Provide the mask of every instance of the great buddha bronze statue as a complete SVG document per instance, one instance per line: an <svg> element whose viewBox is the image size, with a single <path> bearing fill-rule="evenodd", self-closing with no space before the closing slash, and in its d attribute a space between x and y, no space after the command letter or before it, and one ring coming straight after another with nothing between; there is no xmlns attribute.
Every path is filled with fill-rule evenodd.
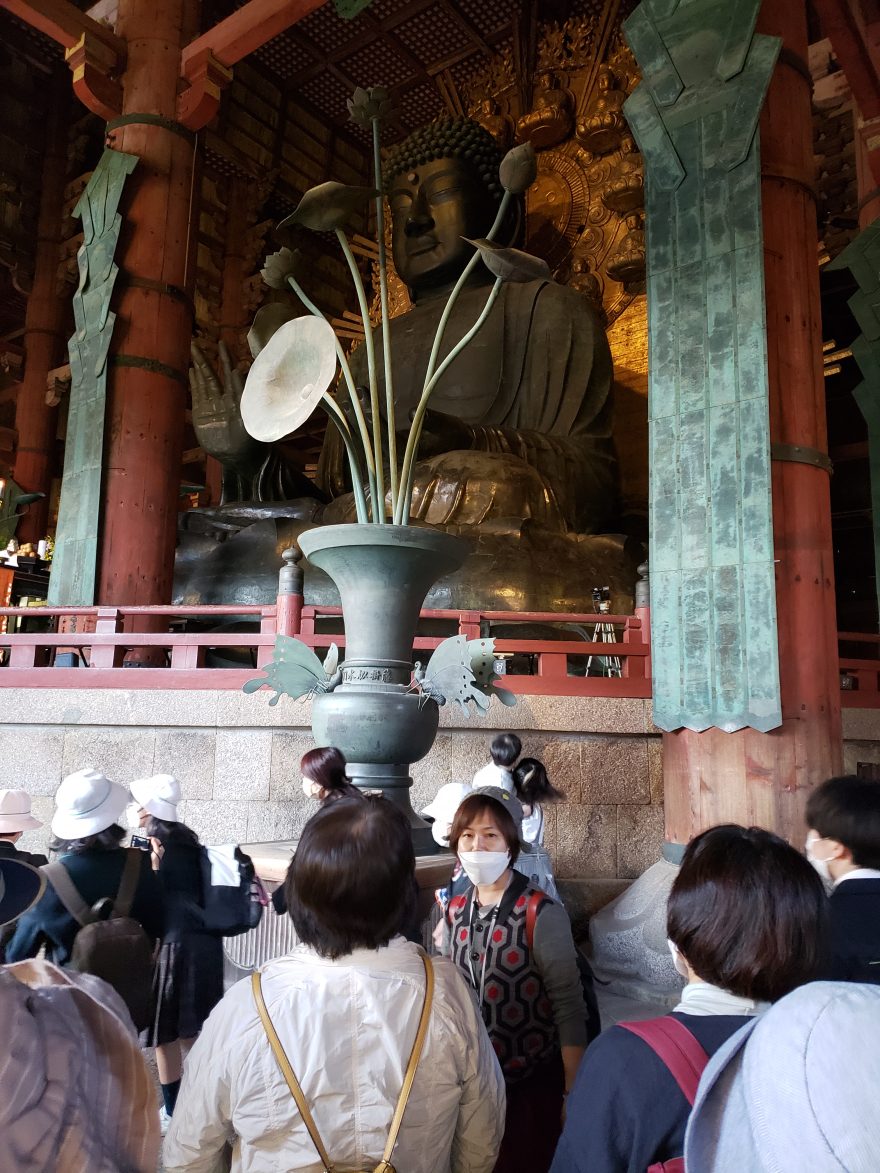
<svg viewBox="0 0 880 1173"><path fill-rule="evenodd" d="M436 588L427 605L519 610L588 609L591 587L610 580L620 607L626 606L635 575L620 538L608 536L617 519L617 469L611 433L611 358L605 334L586 298L548 279L505 283L481 331L446 371L435 390L416 468L412 520L442 526L472 539L473 555L458 574ZM501 153L492 137L473 121L444 119L412 135L388 155L383 178L392 213L394 265L410 292L413 309L391 321L396 429L405 431L420 394L434 334L448 294L474 252L469 241L486 236L502 196L497 174ZM202 518L235 528L251 520L276 527L275 548L282 549L306 526L355 519L338 433L329 428L318 468L316 500L232 502ZM194 423L201 445L229 467L233 453L224 440L223 415L234 416L234 396L214 388L213 410L206 412L197 377L194 387ZM444 336L444 355L470 330L485 305L491 276L481 263L456 303ZM179 600L221 601L219 564L201 567L182 551ZM523 215L518 207L498 235L501 244L516 244ZM367 383L363 347L351 359L356 382ZM254 535L239 534L210 559L231 559L231 547L243 536L253 546ZM222 601L245 601L242 585ZM272 484L281 484L268 448L263 456L273 467ZM327 601L313 579L313 601ZM228 437L238 432L234 418L229 418ZM382 383L381 345L376 347ZM251 448L251 463L261 456Z"/></svg>

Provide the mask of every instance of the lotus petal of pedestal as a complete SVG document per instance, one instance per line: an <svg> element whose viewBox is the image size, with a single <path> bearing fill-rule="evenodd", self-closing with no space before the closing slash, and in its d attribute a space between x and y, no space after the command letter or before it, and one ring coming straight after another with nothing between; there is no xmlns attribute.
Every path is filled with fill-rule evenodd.
<svg viewBox="0 0 880 1173"><path fill-rule="evenodd" d="M264 442L272 442L293 432L308 420L332 382L336 371L336 340L332 328L325 319L310 316L295 319L280 326L255 359L248 375L241 401L241 415L246 429L251 436Z"/></svg>

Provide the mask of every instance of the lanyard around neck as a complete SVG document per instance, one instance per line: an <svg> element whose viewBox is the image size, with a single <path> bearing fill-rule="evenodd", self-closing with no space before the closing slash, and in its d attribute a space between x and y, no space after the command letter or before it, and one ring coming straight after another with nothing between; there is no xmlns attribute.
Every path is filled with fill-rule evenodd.
<svg viewBox="0 0 880 1173"><path fill-rule="evenodd" d="M498 918L501 901L496 905L487 929L479 981L478 983L473 962L474 944L474 921L476 906L476 890L474 890L471 900L468 933L468 964L473 986L478 995L478 1001L482 1012L484 1001L485 976L491 941Z"/></svg>

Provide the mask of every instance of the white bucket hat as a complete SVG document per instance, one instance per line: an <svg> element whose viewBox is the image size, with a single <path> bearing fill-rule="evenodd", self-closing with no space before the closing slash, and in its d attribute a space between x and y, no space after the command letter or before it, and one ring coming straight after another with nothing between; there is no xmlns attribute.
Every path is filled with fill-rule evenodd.
<svg viewBox="0 0 880 1173"><path fill-rule="evenodd" d="M129 801L129 796L124 787L111 781L93 768L85 768L63 779L55 796L56 809L51 822L52 832L61 839L70 841L96 834L119 822Z"/></svg>
<svg viewBox="0 0 880 1173"><path fill-rule="evenodd" d="M31 813L31 798L24 790L5 789L0 791L0 834L6 834L39 828L43 825L41 821L33 817Z"/></svg>
<svg viewBox="0 0 880 1173"><path fill-rule="evenodd" d="M471 783L458 781L446 784L440 788L431 803L420 812L422 816L440 822L451 822L460 804L472 791Z"/></svg>
<svg viewBox="0 0 880 1173"><path fill-rule="evenodd" d="M131 783L130 790L132 796L138 804L156 818L174 823L178 820L177 809L182 797L180 785L176 778L169 774L159 774L148 778L139 779Z"/></svg>
<svg viewBox="0 0 880 1173"><path fill-rule="evenodd" d="M878 1173L880 1160L880 986L854 983L816 982L797 989L740 1030L712 1058L705 1071L687 1131L685 1153L687 1168L706 1173L724 1173L735 1168L760 1173Z"/></svg>

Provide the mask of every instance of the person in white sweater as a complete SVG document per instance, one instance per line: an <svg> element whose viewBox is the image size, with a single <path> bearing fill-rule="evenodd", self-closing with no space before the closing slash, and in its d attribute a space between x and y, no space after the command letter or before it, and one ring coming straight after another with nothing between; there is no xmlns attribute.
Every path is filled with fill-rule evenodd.
<svg viewBox="0 0 880 1173"><path fill-rule="evenodd" d="M382 1156L426 997L426 972L421 949L402 938L401 930L411 919L416 894L415 865L409 825L400 810L382 797L340 800L322 808L305 827L286 881L288 905L300 943L290 954L269 963L260 974L266 1008L334 1168L358 1170L375 1168ZM230 1168L236 1173L318 1173L325 1168L280 1068L259 1015L250 978L232 988L211 1015L189 1056L163 1157L166 1172L213 1173ZM449 960L435 957L433 998L423 1050L391 1160L404 1173L491 1173L496 1161L505 1121L505 1084L488 1036L463 978Z"/></svg>
<svg viewBox="0 0 880 1173"><path fill-rule="evenodd" d="M513 780L512 769L521 752L522 746L519 736L512 733L497 734L490 746L491 761L477 771L474 776L472 784L474 789L495 785L513 793Z"/></svg>

